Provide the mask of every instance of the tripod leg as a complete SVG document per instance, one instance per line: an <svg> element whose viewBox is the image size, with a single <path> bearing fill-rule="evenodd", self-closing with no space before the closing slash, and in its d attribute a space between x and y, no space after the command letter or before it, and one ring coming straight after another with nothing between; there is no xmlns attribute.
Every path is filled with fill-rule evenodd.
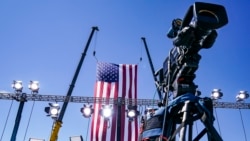
<svg viewBox="0 0 250 141"><path fill-rule="evenodd" d="M206 127L207 131L208 140L211 141L222 141L222 139L218 132L216 130L213 125L213 120L211 119L212 117L207 115L204 111L203 114L202 118L201 116L201 121L204 125ZM201 110L202 108L198 106L197 106L199 111L203 111Z"/></svg>
<svg viewBox="0 0 250 141"><path fill-rule="evenodd" d="M192 137L193 133L193 123L192 121L189 125L189 131L188 140L191 141L192 141L193 135Z"/></svg>
<svg viewBox="0 0 250 141"><path fill-rule="evenodd" d="M190 109L189 108L190 101L186 101L182 109L183 115L182 123L184 123L184 125L181 129L180 134L180 141L185 141L186 140L186 136L187 122L189 114Z"/></svg>
<svg viewBox="0 0 250 141"><path fill-rule="evenodd" d="M207 132L209 141L222 141L222 139L219 134L210 122L209 123L207 119L206 121L203 122L208 131Z"/></svg>

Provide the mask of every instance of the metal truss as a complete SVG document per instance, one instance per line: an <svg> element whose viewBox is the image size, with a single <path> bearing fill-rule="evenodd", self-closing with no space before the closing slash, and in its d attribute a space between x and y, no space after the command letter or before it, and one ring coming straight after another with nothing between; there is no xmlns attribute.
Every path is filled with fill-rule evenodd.
<svg viewBox="0 0 250 141"><path fill-rule="evenodd" d="M20 101L24 100L27 101L39 101L58 102L64 102L83 103L102 103L117 104L118 102L125 105L129 105L148 106L157 106L160 101L161 100L145 99L138 99L118 98L105 98L95 97L77 96L73 96L67 97L69 96L53 95L31 94L21 93L23 94L7 93L0 93L0 99L3 100L15 100ZM220 108L239 109L250 109L250 103L236 102L225 102L213 101L213 104L214 108Z"/></svg>
<svg viewBox="0 0 250 141"><path fill-rule="evenodd" d="M15 100L19 101L23 100L28 101L39 101L58 102L64 102L83 103L102 103L117 104L119 101L119 104L128 105L136 105L141 106L139 105L150 106L157 106L158 102L160 102L159 100L145 99L138 99L120 98L106 98L94 97L76 96L70 96L50 95L32 94L28 94L24 93L20 94L6 93L0 93L0 99L5 100Z"/></svg>
<svg viewBox="0 0 250 141"><path fill-rule="evenodd" d="M239 109L250 109L250 103L238 102L222 102L214 101L213 103L213 107L216 108L224 108Z"/></svg>

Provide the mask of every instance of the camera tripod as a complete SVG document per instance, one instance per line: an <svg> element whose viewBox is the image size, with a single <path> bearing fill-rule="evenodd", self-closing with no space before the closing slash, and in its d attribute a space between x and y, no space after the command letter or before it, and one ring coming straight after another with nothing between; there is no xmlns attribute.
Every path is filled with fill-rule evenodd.
<svg viewBox="0 0 250 141"><path fill-rule="evenodd" d="M206 133L207 135L207 140L210 141L222 141L222 139L214 127L213 124L214 119L213 114L213 109L212 100L209 98L201 98L190 93L188 93L178 97L169 103L167 107L164 115L163 116L165 122L163 122L162 135L166 138L161 138L161 140L173 141L177 140L176 139L177 134L179 134L179 141L199 141ZM199 120L203 123L204 127L204 128L193 140L193 123L198 120Z"/></svg>

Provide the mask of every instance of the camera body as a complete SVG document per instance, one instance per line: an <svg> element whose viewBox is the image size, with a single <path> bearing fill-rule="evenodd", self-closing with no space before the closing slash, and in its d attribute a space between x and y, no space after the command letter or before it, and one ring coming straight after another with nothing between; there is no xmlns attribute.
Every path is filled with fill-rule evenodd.
<svg viewBox="0 0 250 141"><path fill-rule="evenodd" d="M217 29L220 28L228 23L228 20L225 8L220 5L200 2L196 2L191 6L190 6L183 20L179 19L174 19L172 22L172 26L168 32L167 37L173 40L174 47L170 50L169 55L165 60L163 64L162 75L163 79L163 88L164 94L171 90L173 93L173 99L183 94L187 93L191 93L195 94L198 86L194 84L193 80L194 80L196 76L195 73L199 66L199 62L201 58L198 52L202 49L208 49L212 47L217 37Z"/></svg>

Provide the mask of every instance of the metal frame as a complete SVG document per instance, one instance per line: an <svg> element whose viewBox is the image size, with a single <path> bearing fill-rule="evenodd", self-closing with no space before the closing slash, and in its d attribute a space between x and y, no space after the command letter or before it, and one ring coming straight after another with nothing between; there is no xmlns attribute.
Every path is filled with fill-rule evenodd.
<svg viewBox="0 0 250 141"><path fill-rule="evenodd" d="M118 97L117 99L113 98L100 98L96 97L76 96L72 96L52 95L45 95L39 94L35 95L31 94L26 94L26 100L29 101L39 101L58 102L64 102L66 101L76 103L99 103L108 102L111 104L117 104L118 102ZM213 107L216 108L221 108L240 109L250 109L250 103L236 102L225 102L213 101ZM121 101L122 104L127 105L140 105L157 106L159 101L160 103L161 101L160 100L146 99L132 99L122 98ZM14 100L21 99L21 96L14 93L0 93L0 100Z"/></svg>

